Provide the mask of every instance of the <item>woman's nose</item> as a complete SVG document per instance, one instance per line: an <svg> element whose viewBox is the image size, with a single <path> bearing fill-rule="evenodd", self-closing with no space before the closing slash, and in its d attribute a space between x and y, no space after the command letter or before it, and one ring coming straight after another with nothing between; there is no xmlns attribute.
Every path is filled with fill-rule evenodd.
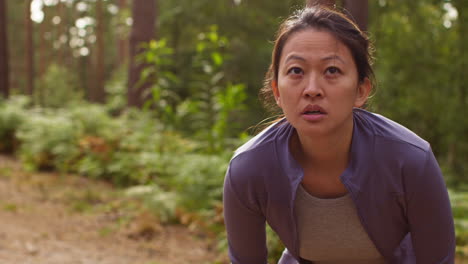
<svg viewBox="0 0 468 264"><path fill-rule="evenodd" d="M308 81L304 89L303 94L306 97L321 97L323 96L323 92L320 84L316 77L312 76L308 79Z"/></svg>

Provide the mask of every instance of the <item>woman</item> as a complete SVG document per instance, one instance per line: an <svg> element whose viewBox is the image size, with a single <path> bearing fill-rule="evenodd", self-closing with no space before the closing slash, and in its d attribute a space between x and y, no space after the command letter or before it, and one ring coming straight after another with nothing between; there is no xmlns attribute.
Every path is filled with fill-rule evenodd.
<svg viewBox="0 0 468 264"><path fill-rule="evenodd" d="M428 143L404 127L384 117L361 109L367 100L372 88L372 73L369 41L364 33L341 13L322 7L301 9L281 25L274 47L271 64L263 90L273 95L274 100L286 117L272 125L238 149L231 161L224 184L224 206L230 258L233 264L267 264L265 221L276 232L286 247L279 264L306 263L391 263L445 264L454 263L455 242L453 220L448 195L440 169Z"/></svg>

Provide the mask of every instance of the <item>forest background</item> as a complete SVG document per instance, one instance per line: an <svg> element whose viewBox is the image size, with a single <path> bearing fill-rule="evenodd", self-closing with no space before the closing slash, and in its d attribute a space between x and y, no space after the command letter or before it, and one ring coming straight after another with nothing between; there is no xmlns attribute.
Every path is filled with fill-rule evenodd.
<svg viewBox="0 0 468 264"><path fill-rule="evenodd" d="M16 1L0 0L0 152L15 155L30 170L52 170L75 173L97 179L102 179L131 190L149 203L163 223L179 222L210 230L219 241L220 251L226 248L222 224L222 186L225 170L233 151L257 131L257 124L276 115L264 109L258 99L258 92L269 63L275 31L282 20L295 10L304 6L304 0L271 1L261 0L180 0L176 1L152 0L40 0ZM379 0L373 1L321 1L346 8L369 35L375 46L376 91L368 108L406 126L430 142L439 162L450 190L457 230L457 252L462 256L468 243L468 205L465 192L468 187L468 121L466 117L468 74L468 0ZM273 251L282 247L273 235L269 243Z"/></svg>

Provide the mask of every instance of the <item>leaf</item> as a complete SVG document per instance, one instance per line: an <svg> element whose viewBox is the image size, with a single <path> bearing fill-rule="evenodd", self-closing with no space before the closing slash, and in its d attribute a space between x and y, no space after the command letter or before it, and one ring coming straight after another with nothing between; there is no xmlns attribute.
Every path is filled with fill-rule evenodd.
<svg viewBox="0 0 468 264"><path fill-rule="evenodd" d="M219 52L213 52L211 55L212 60L216 66L219 66L223 64L223 58Z"/></svg>
<svg viewBox="0 0 468 264"><path fill-rule="evenodd" d="M196 46L196 50L198 54L199 53L203 52L206 46L206 44L202 42L198 42Z"/></svg>

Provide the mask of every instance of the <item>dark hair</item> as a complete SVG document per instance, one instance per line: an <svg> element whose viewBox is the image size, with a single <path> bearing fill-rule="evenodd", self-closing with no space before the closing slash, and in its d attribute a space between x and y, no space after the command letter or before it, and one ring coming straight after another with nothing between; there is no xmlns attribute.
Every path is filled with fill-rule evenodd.
<svg viewBox="0 0 468 264"><path fill-rule="evenodd" d="M357 67L358 79L361 83L366 77L374 83L374 74L371 66L372 62L372 54L373 48L367 36L355 23L342 13L324 6L316 5L317 6L308 7L297 11L281 24L274 43L274 48L272 54L272 62L266 74L263 87L260 91L260 98L268 109L272 110L277 108L275 102L271 86L273 80L278 81L279 64L283 49L288 39L295 33L303 30L312 28L329 32L349 49Z"/></svg>

